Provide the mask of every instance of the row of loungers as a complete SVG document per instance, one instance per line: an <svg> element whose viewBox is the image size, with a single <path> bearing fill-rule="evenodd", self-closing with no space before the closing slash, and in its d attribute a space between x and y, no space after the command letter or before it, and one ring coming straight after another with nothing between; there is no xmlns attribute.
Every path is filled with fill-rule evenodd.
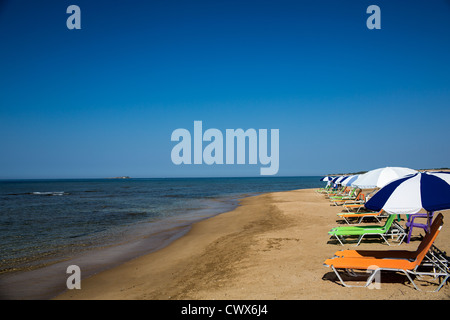
<svg viewBox="0 0 450 320"><path fill-rule="evenodd" d="M371 236L377 236L381 238L390 246L389 238L401 245L407 234L404 228L399 223L395 221L396 215L388 215L382 209L378 212L373 212L359 209L355 212L351 212L348 207L364 205L360 199L361 195L366 201L364 194L361 193L361 190L346 188L337 193L332 191L325 192L326 196L335 205L347 206L347 212L338 213L337 216L345 221L350 226L342 226L334 228L328 234L334 238L342 245L347 242L347 239L354 237L358 237L357 245L359 245L364 238ZM383 218L388 218L383 226L378 225L362 226L352 226L352 224L359 224L369 218L374 219L380 223ZM341 199L346 199L338 204L337 201L341 201ZM359 204L354 204L356 200Z"/></svg>
<svg viewBox="0 0 450 320"><path fill-rule="evenodd" d="M381 251L369 250L341 250L336 252L333 257L324 261L324 266L331 268L342 285L346 287L371 287L379 284L379 277L382 271L403 273L417 290L421 290L413 279L428 276L438 280L434 292L439 291L450 277L449 258L446 254L433 245L443 225L443 216L440 212L434 220L429 231L425 235L416 251L398 250L385 250ZM342 245L347 237L359 236L356 246L359 245L365 236L379 235L389 246L388 238L394 239L400 245L407 234L402 226L395 221L398 215L387 215L382 211L374 213L360 212L354 213L350 212L344 213L339 213L338 217L343 218L346 223L350 224L356 220L358 224L366 217L371 217L380 222L383 217L388 218L383 226L376 225L366 226L348 226L334 228L328 233ZM354 279L359 274L366 274L371 273L363 285L351 285L343 279L345 274ZM331 202L335 202L336 193L321 190L320 193L325 193ZM348 191L342 188L341 192Z"/></svg>

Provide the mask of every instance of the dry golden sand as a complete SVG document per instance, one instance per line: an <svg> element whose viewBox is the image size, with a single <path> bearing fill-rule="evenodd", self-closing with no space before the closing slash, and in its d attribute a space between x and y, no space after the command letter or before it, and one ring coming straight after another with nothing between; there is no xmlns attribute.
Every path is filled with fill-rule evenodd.
<svg viewBox="0 0 450 320"><path fill-rule="evenodd" d="M416 291L403 275L391 275L383 273L381 279L381 289L355 288L345 288L338 283L331 269L323 266L323 262L338 250L354 247L348 245L343 247L330 240L327 231L339 224L336 214L340 211L339 207L330 206L330 202L322 195L317 194L314 189L269 193L243 199L239 208L195 224L189 233L163 249L128 262L120 266L98 274L82 281L82 289L67 291L56 299L255 299L282 300L301 299L450 299L450 289L448 283L437 293ZM390 247L380 241L363 242L357 249L393 250L398 249L415 250L420 242L418 238L410 243ZM450 216L448 211L443 214L447 221L438 237L436 244L440 249L448 251L450 235ZM428 285L422 280L419 284ZM428 286L427 290L435 288Z"/></svg>

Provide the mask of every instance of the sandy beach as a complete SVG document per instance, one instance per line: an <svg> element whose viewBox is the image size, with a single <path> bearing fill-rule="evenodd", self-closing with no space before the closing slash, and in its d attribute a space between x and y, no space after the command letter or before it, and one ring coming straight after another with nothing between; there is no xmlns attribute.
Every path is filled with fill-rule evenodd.
<svg viewBox="0 0 450 320"><path fill-rule="evenodd" d="M239 207L234 210L194 224L189 232L163 249L135 259L81 281L81 290L71 290L59 295L55 299L130 299L181 300L185 299L202 300L207 299L286 300L309 299L433 299L444 300L450 298L450 289L448 283L437 293L416 291L404 275L381 273L381 289L355 288L346 288L339 284L332 270L324 266L323 262L338 250L354 248L352 244L341 246L327 234L330 229L341 224L336 215L343 208L332 206L324 196L316 193L314 188L298 190L263 194L241 200ZM409 244L404 243L399 246L388 246L377 240L364 241L357 249L386 250L415 250L420 242L417 230ZM448 252L450 240L450 218L447 210L444 214L444 225L435 243L438 248ZM426 290L435 289L422 281L417 281Z"/></svg>

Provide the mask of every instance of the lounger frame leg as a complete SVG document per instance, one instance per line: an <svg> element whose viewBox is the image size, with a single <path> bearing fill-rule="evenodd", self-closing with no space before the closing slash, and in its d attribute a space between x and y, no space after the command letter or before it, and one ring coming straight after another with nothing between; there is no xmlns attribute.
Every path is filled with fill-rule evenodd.
<svg viewBox="0 0 450 320"><path fill-rule="evenodd" d="M401 270L408 276L408 277L411 282L418 291L429 292L436 292L440 290L445 283L446 283L450 276L450 274L446 273L428 272L406 271ZM436 289L434 290L423 290L417 287L415 283L408 274L408 273L412 273L411 274L419 277L422 276L432 276L436 278L438 278L443 277L443 278Z"/></svg>
<svg viewBox="0 0 450 320"><path fill-rule="evenodd" d="M400 271L404 273L413 285L417 290L421 291L416 285L413 280L408 273L403 270L381 268L375 269L369 277L364 285L349 285L345 283L337 270L334 266L331 266L336 275L343 286L348 287L368 287L372 282L377 273L383 271L381 270L396 271Z"/></svg>
<svg viewBox="0 0 450 320"><path fill-rule="evenodd" d="M364 285L350 285L346 283L343 280L338 271L334 266L331 266L332 269L341 283L345 287L368 287L373 281L378 272L384 271L388 271L401 272L406 275L408 279L412 284L416 290L426 292L436 292L440 290L450 277L450 274L445 272L436 274L440 277L443 277L443 279L435 290L429 291L422 290L419 288L409 274L417 276L424 275L433 276L437 273L429 273L413 271L399 269L379 268L375 269L369 277Z"/></svg>
<svg viewBox="0 0 450 320"><path fill-rule="evenodd" d="M344 246L344 244L341 240L338 235L334 235L335 237L342 246Z"/></svg>
<svg viewBox="0 0 450 320"><path fill-rule="evenodd" d="M359 246L361 241L362 241L362 240L364 236L364 234L360 236L358 241L356 245L354 246Z"/></svg>
<svg viewBox="0 0 450 320"><path fill-rule="evenodd" d="M343 281L343 280L338 271L334 266L331 266L332 269L335 273L337 277L341 283L344 287L350 287L348 288L355 287L368 287L372 282L374 278L379 271L381 269L375 269L369 277L364 285L349 285Z"/></svg>
<svg viewBox="0 0 450 320"><path fill-rule="evenodd" d="M392 246L391 245L388 241L383 234L364 234L360 236L358 241L356 245L353 246L359 246L362 240L365 235L377 235L381 236L383 240L387 243L388 246Z"/></svg>

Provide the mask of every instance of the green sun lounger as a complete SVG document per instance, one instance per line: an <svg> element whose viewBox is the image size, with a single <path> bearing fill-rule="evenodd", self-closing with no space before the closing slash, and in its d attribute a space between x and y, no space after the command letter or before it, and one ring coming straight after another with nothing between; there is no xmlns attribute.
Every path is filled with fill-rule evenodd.
<svg viewBox="0 0 450 320"><path fill-rule="evenodd" d="M354 188L348 194L340 195L330 196L329 198L332 200L337 200L348 199L352 200L358 196L359 192L357 194L356 191L358 189Z"/></svg>
<svg viewBox="0 0 450 320"><path fill-rule="evenodd" d="M345 237L349 237L360 236L356 245L357 247L365 236L376 235L382 237L385 242L390 245L386 237L396 238L399 245L402 243L406 235L405 229L396 222L394 221L397 215L390 215L386 221L384 226L373 225L367 226L349 226L337 227L330 230L328 234L334 237L338 240L341 245L344 245Z"/></svg>
<svg viewBox="0 0 450 320"><path fill-rule="evenodd" d="M322 188L319 188L315 191L319 193L324 193L329 192L333 189L333 185L331 183L326 186Z"/></svg>

